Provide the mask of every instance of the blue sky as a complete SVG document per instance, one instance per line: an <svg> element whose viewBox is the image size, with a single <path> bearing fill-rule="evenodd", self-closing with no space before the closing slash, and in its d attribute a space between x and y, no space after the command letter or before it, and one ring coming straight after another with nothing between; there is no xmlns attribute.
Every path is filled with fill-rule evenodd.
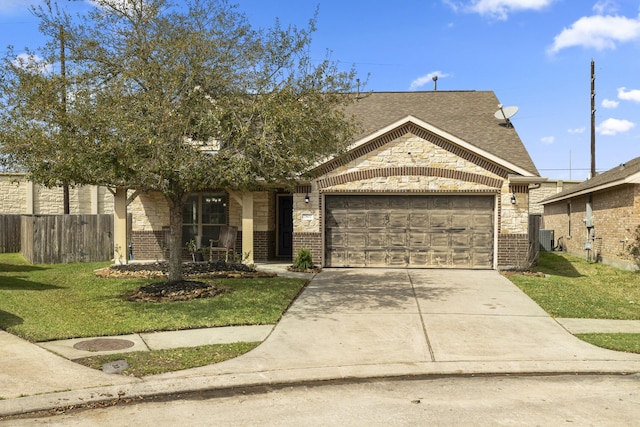
<svg viewBox="0 0 640 427"><path fill-rule="evenodd" d="M438 75L437 90L493 90L504 106L517 106L519 110L512 122L542 175L554 179L585 179L590 167L590 62L595 60L596 82L596 167L601 172L640 155L640 0L397 0L393 2L376 0L365 2L326 0L236 0L237 4L255 26L270 26L277 17L282 23L304 26L319 6L318 29L313 38L312 57L322 60L327 50L331 51L331 58L349 68L354 64L362 80L368 79L366 90L379 91L434 90L433 76ZM27 9L29 4L39 4L41 0L0 0L0 50L11 44L19 54L25 47L36 48L44 43L37 29L37 22ZM74 12L91 6L89 0L59 1Z"/></svg>

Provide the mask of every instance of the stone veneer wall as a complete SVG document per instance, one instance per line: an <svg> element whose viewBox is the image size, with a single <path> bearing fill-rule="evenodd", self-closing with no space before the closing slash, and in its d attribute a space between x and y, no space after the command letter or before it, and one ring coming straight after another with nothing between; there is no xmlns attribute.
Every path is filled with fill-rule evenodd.
<svg viewBox="0 0 640 427"><path fill-rule="evenodd" d="M27 182L23 175L13 174L0 174L0 214L23 214L27 213Z"/></svg>
<svg viewBox="0 0 640 427"><path fill-rule="evenodd" d="M568 189L578 184L583 181L574 181L552 180L540 184L539 188L532 188L529 192L530 196L529 209L530 214L543 214L544 210L544 206L540 202L545 199L550 197L566 189Z"/></svg>
<svg viewBox="0 0 640 427"><path fill-rule="evenodd" d="M79 186L70 188L69 194L70 214L91 214L95 212L101 214L113 214L113 196L106 187ZM28 206L30 186L24 174L0 174L0 214L26 214L29 210ZM64 213L63 200L63 187L48 188L40 185L33 185L31 198L33 214L40 215L59 215ZM97 191L97 197L94 201L94 191Z"/></svg>

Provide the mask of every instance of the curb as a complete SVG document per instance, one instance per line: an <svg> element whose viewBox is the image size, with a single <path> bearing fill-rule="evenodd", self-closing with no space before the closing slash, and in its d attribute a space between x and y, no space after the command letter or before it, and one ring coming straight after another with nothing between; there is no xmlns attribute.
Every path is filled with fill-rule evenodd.
<svg viewBox="0 0 640 427"><path fill-rule="evenodd" d="M147 399L168 398L172 396L183 398L187 395L204 393L223 396L236 394L265 392L275 388L352 383L381 380L404 380L452 377L594 375L640 375L640 361L603 361L568 361L454 362L403 363L382 365L364 365L308 368L198 376L185 371L169 375L145 377L134 383L122 385L99 387L11 399L0 401L0 419L51 410L67 410L100 404L130 403Z"/></svg>

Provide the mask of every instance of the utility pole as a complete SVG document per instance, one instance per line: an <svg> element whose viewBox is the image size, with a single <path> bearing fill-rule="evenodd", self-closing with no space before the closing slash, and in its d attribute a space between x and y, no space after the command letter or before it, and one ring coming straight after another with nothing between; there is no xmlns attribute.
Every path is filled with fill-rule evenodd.
<svg viewBox="0 0 640 427"><path fill-rule="evenodd" d="M65 130L66 126L67 102L66 68L65 59L65 38L64 29L62 25L59 26L60 48L61 75L62 79L61 108L62 128L62 137L65 138L67 137ZM63 204L64 214L70 214L70 203L69 186L66 181L63 185Z"/></svg>
<svg viewBox="0 0 640 427"><path fill-rule="evenodd" d="M595 64L592 58L591 65L591 178L595 177L596 173L595 156L595 142L596 138L595 127L596 129L595 120L595 115L596 111L595 106Z"/></svg>

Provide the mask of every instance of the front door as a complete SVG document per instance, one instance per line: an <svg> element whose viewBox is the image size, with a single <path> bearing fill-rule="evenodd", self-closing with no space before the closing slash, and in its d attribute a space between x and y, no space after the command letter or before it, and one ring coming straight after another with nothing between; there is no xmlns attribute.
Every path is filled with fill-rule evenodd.
<svg viewBox="0 0 640 427"><path fill-rule="evenodd" d="M278 211L277 216L278 220L277 239L277 256L289 259L292 259L293 249L292 241L293 227L293 197L286 195L277 195L277 207Z"/></svg>

